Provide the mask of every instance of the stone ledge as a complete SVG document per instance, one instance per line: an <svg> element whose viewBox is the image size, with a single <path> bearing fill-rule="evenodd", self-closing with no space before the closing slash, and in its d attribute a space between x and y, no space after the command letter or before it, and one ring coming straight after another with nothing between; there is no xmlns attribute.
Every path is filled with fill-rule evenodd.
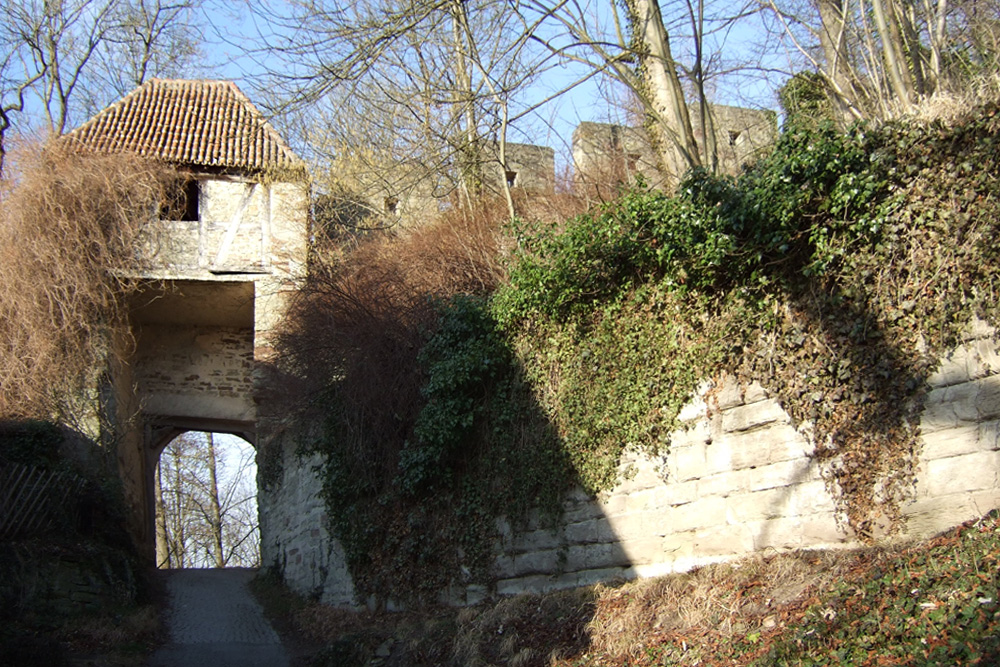
<svg viewBox="0 0 1000 667"><path fill-rule="evenodd" d="M982 451L997 449L996 422L986 424L970 425L936 431L921 436L922 447L919 455L923 461L942 459Z"/></svg>

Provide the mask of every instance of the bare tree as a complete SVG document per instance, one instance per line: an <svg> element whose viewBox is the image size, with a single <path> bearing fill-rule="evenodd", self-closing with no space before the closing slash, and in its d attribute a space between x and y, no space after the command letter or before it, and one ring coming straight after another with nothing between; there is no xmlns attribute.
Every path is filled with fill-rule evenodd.
<svg viewBox="0 0 1000 667"><path fill-rule="evenodd" d="M751 2L724 6L709 6L705 0L690 0L670 7L675 11L667 18L658 0L632 0L604 5L563 0L525 0L518 5L534 27L532 38L544 46L553 57L583 65L586 76L609 76L624 86L640 104L647 129L658 153L661 169L666 176L678 176L685 170L704 166L713 171L718 165L708 85L710 77L722 73L720 54L724 47L726 37L736 24L754 16L756 9ZM686 64L679 61L675 54L675 36L690 54ZM692 105L697 114L697 126L692 119ZM710 42L714 44L715 52L708 51ZM704 140L698 144L699 129Z"/></svg>
<svg viewBox="0 0 1000 667"><path fill-rule="evenodd" d="M91 113L151 76L177 74L192 62L201 38L194 23L198 0L177 0L172 3L156 0L25 0L0 3L0 99L0 177L2 172L6 135L15 124L15 118L31 104L35 113L44 117L48 131L60 135L83 113Z"/></svg>
<svg viewBox="0 0 1000 667"><path fill-rule="evenodd" d="M29 89L39 99L50 128L59 135L65 130L69 121L74 94L83 81L87 67L100 45L112 28L116 0L73 0L66 2L29 0L25 2L3 4L0 10L0 21L6 34L4 41L17 50L18 62L23 72L22 80L36 79L37 83Z"/></svg>
<svg viewBox="0 0 1000 667"><path fill-rule="evenodd" d="M257 527L255 477L252 448L246 446L240 454L231 445L218 441L211 433L187 433L177 438L163 451L158 468L157 478L164 486L157 491L163 502L158 503L157 527L162 526L164 540L158 542L157 562L162 567L205 567L254 566L259 563L259 536Z"/></svg>
<svg viewBox="0 0 1000 667"><path fill-rule="evenodd" d="M521 92L541 74L541 54L522 29L522 19L507 2L496 0L437 0L417 4L386 0L366 0L344 8L328 2L292 2L292 13L276 13L268 3L256 7L265 24L276 27L258 53L268 72L267 89L282 93L272 106L287 118L290 110L305 110L298 132L319 166L321 188L324 171L335 172L341 190L363 194L402 192L421 186L426 197L442 201L454 196L466 205L486 189L505 194L509 209L514 207L505 178L487 178L486 164L497 165L487 173L503 174L506 169L506 144L514 122L523 117L526 107ZM376 204L373 214L383 213Z"/></svg>
<svg viewBox="0 0 1000 667"><path fill-rule="evenodd" d="M660 9L658 0L626 0L627 16L633 32L633 48L636 52L642 85L636 89L649 117L655 144L659 145L662 155L668 150L675 150L680 158L680 162L661 158L664 164L684 164L691 168L701 167L700 153L691 123L684 92L670 46L670 42Z"/></svg>
<svg viewBox="0 0 1000 667"><path fill-rule="evenodd" d="M205 457L208 476L208 510L206 518L211 539L215 565L218 569L224 567L226 561L223 540L223 531L222 514L219 493L217 469L218 465L214 434L206 433L206 446Z"/></svg>
<svg viewBox="0 0 1000 667"><path fill-rule="evenodd" d="M957 4L948 0L817 0L804 4L788 0L767 0L768 6L781 23L785 36L795 47L809 66L823 77L836 117L842 124L865 117L888 117L912 111L920 100L935 94L968 86L978 63L993 59L991 46L983 50L977 45L978 37L993 30L1000 19L1000 12L995 2ZM971 13L965 11L972 5L976 7ZM995 71L992 64L985 69Z"/></svg>
<svg viewBox="0 0 1000 667"><path fill-rule="evenodd" d="M198 11L203 3L199 0L120 0L115 6L110 28L95 52L87 83L82 92L83 104L88 114L96 111L129 92L152 77L177 77L193 70L204 40L198 21Z"/></svg>

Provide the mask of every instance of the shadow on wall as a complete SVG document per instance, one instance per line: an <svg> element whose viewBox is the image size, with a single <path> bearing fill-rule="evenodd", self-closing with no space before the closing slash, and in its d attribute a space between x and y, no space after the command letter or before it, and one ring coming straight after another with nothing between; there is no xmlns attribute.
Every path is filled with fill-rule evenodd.
<svg viewBox="0 0 1000 667"><path fill-rule="evenodd" d="M806 284L789 300L773 334L771 350L737 369L742 378L766 377L773 394L758 384L741 386L730 376L706 387L679 415L687 427L672 435L670 452L660 460L633 456L623 461L623 483L596 499L572 490L580 479L568 461L567 444L538 403L516 363L492 363L507 354L476 298L452 298L446 311L427 311L426 282L413 291L408 272L428 250L374 249L378 261L316 275L292 313L296 327L279 342L286 369L324 399L303 413L291 407L283 420L292 436L262 447L263 460L278 462L262 475L263 562L278 569L294 588L332 604L390 608L417 600L472 604L491 596L556 590L623 578L661 575L762 550L846 546L854 539L837 517L845 516L863 536L877 537L896 515L884 499L907 500L917 462L916 409L930 364L897 340L866 304ZM305 439L318 444L302 456L293 424L324 424ZM844 503L836 488L852 493L857 504ZM420 277L442 274L440 263ZM889 474L892 485L873 483Z"/></svg>

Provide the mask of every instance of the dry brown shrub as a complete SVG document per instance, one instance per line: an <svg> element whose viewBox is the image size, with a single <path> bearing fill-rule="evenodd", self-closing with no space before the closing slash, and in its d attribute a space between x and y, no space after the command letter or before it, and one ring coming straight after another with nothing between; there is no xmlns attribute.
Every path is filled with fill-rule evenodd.
<svg viewBox="0 0 1000 667"><path fill-rule="evenodd" d="M572 167L568 165L557 175L555 187L552 192L537 194L530 194L515 202L519 216L529 220L547 222L557 224L587 212L594 202L588 195L585 185L579 181Z"/></svg>
<svg viewBox="0 0 1000 667"><path fill-rule="evenodd" d="M588 625L592 651L624 660L638 658L654 636L663 638L673 633L681 636L712 632L728 637L760 629L769 617L773 621L783 607L803 602L811 590L821 589L857 565L858 559L871 557L872 549L854 551L806 551L775 554L755 554L737 561L706 566L689 572L633 582L615 588L598 586L595 612Z"/></svg>
<svg viewBox="0 0 1000 667"><path fill-rule="evenodd" d="M111 330L123 321L123 294L132 288L137 262L137 236L157 214L172 171L132 156L80 154L64 144L54 143L21 151L14 162L18 171L0 184L0 341L0 415L7 417L48 417L80 389L82 380L101 365Z"/></svg>
<svg viewBox="0 0 1000 667"><path fill-rule="evenodd" d="M501 243L501 229L507 218L507 210L501 199L487 199L479 202L471 212L467 207L456 206L443 213L434 224L415 228L400 240L401 259L407 263L413 289L437 297L446 297L458 294L481 294L493 291L505 277L499 258Z"/></svg>
<svg viewBox="0 0 1000 667"><path fill-rule="evenodd" d="M340 444L354 449L356 456L347 457L360 464L355 473L377 488L396 473L398 449L408 436L421 404L422 373L415 357L436 317L434 301L465 293L484 293L494 289L504 275L498 257L501 207L490 203L473 212L450 211L435 222L400 235L389 232L371 233L347 245L322 240L313 250L309 278L292 306L276 341L282 366L301 381L300 389L315 396L336 381L339 427L345 435Z"/></svg>

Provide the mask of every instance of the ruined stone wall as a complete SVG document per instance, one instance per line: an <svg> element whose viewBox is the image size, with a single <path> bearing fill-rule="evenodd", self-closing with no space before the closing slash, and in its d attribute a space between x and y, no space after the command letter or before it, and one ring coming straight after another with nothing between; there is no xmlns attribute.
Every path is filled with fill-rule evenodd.
<svg viewBox="0 0 1000 667"><path fill-rule="evenodd" d="M595 499L578 492L566 500L563 522L555 531L530 522L527 531L514 534L505 526L495 565L495 593L505 595L573 587L612 579L662 575L763 550L849 547L857 544L838 522L836 504L827 483L829 469L812 456L813 446L802 428L797 428L779 404L760 386L741 387L730 381L686 405L681 415L686 427L674 434L669 451L662 459L630 454L622 463L623 480L614 490ZM1000 506L1000 356L995 333L980 326L961 347L946 357L931 380L921 424L921 448L913 496L903 508L909 538L930 536ZM309 475L314 461L286 458L283 482L291 487L269 501L269 512L281 517L282 526L271 525L265 563L278 562L290 582L304 592L317 581L310 572L326 567L325 600L346 604L351 585L335 542L325 533L323 509L317 504L318 481ZM447 595L454 604L475 603L491 592L476 586Z"/></svg>
<svg viewBox="0 0 1000 667"><path fill-rule="evenodd" d="M659 170L657 157L643 128L592 122L582 122L575 129L572 138L572 146L574 173L577 184L589 190L589 194L602 198L614 197L619 184L628 182L640 175L646 183L654 187L662 185L664 178Z"/></svg>
<svg viewBox="0 0 1000 667"><path fill-rule="evenodd" d="M357 190L371 215L383 224L409 229L431 221L439 214L453 205L458 186L454 173L449 172L446 165L437 165L431 170L423 164L398 163L367 177L355 177ZM527 144L507 143L506 148L506 169L500 165L497 146L487 149L483 169L483 189L487 194L501 196L504 181L510 182L513 189L523 194L540 195L553 193L555 182L555 153L552 148Z"/></svg>
<svg viewBox="0 0 1000 667"><path fill-rule="evenodd" d="M651 187L660 187L673 182L687 170L686 164L673 163L661 165L644 128L601 123L583 122L573 132L572 145L576 182L592 196L606 198L614 196L617 186L640 176ZM711 105L720 174L736 175L776 141L778 136L777 120L775 112L722 105ZM704 146L705 133L695 113L691 119L698 146Z"/></svg>
<svg viewBox="0 0 1000 667"><path fill-rule="evenodd" d="M487 189L496 194L501 194L503 186L503 181L507 181L513 189L535 195L552 193L554 189L555 175L555 153L552 148L527 144L509 143L506 147L506 169L500 163L498 154L492 157L484 168L484 178Z"/></svg>

